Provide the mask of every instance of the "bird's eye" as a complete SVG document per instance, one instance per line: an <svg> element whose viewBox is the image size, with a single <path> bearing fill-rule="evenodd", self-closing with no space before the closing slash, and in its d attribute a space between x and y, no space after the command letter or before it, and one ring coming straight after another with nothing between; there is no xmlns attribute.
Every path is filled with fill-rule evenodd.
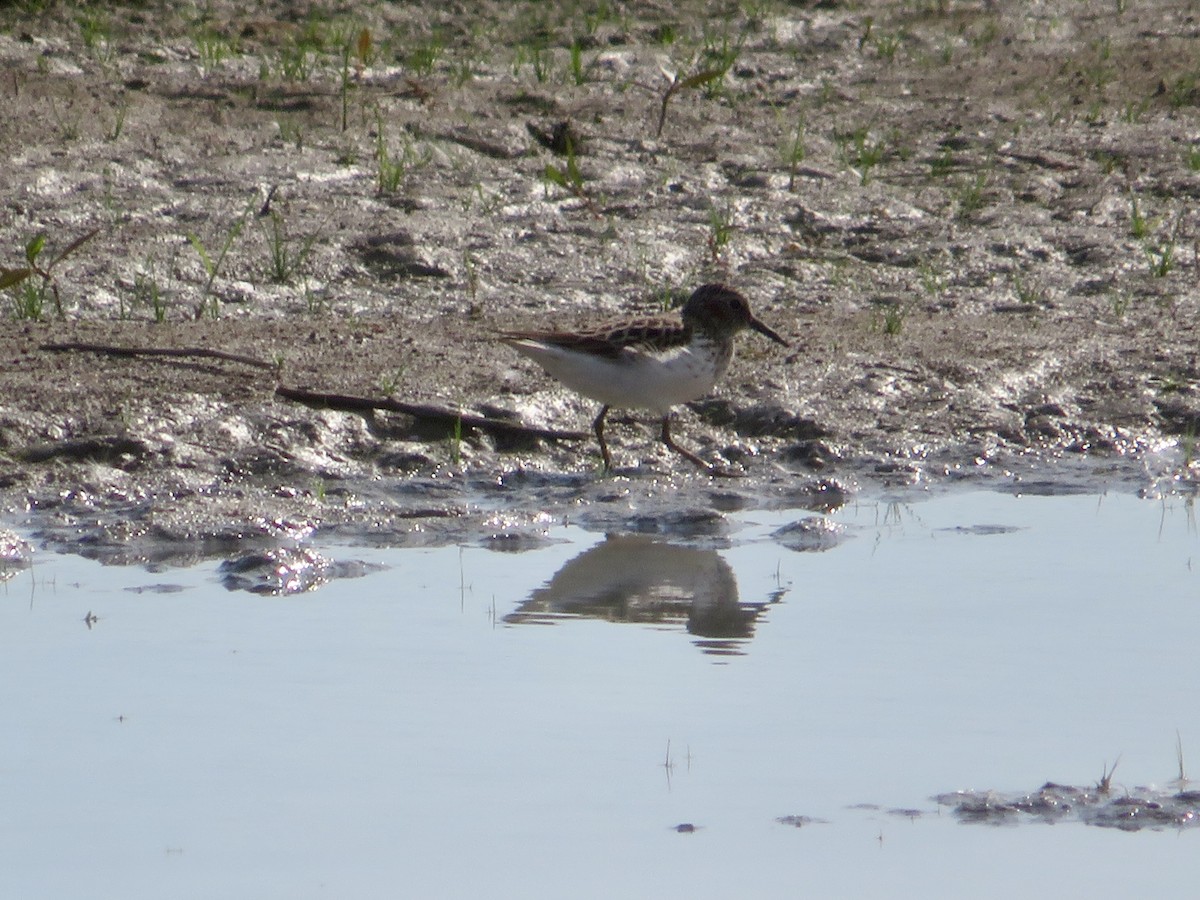
<svg viewBox="0 0 1200 900"><path fill-rule="evenodd" d="M731 310L735 311L740 310L742 304L740 298L735 297L731 297L728 301L728 306Z"/></svg>

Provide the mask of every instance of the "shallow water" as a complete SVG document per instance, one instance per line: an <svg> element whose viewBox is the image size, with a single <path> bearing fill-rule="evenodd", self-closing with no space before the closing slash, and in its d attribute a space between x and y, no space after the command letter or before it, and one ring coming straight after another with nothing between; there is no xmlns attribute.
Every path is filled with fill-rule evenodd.
<svg viewBox="0 0 1200 900"><path fill-rule="evenodd" d="M1091 787L1120 754L1112 791L1178 787L1177 733L1185 752L1200 746L1197 664L1200 543L1191 503L1114 494L1055 497L968 492L929 498L916 493L844 506L815 528L778 530L812 513L736 513L730 547L719 551L640 537L607 539L567 526L550 528L551 544L517 554L469 547L395 551L318 546L352 573L305 594L273 597L224 588L217 564L155 572L45 553L6 583L0 603L0 704L6 724L0 766L0 895L161 897L902 896L1048 896L1186 894L1200 871L1199 828L1162 828L1131 833L1068 821L998 827L965 824L931 797L954 790L1036 791L1046 780Z"/></svg>

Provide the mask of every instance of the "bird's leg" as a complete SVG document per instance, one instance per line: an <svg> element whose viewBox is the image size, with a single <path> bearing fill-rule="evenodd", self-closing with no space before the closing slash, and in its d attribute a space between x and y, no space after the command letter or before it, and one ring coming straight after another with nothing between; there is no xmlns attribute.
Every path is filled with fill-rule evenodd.
<svg viewBox="0 0 1200 900"><path fill-rule="evenodd" d="M710 474L720 474L719 470L694 453L681 446L674 441L670 433L670 414L662 418L661 441L671 450L681 455L697 466Z"/></svg>
<svg viewBox="0 0 1200 900"><path fill-rule="evenodd" d="M611 456L604 438L604 423L605 417L609 409L609 405L604 405L595 419L593 423L593 429L598 441L606 472L613 469Z"/></svg>

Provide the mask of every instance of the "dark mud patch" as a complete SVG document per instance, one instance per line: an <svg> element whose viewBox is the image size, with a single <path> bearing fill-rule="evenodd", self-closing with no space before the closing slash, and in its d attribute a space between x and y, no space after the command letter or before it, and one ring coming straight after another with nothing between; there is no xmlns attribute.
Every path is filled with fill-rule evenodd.
<svg viewBox="0 0 1200 900"><path fill-rule="evenodd" d="M33 548L28 542L13 532L5 530L0 530L0 583L6 582L25 570L32 564L33 556Z"/></svg>
<svg viewBox="0 0 1200 900"><path fill-rule="evenodd" d="M1141 787L1125 791L1100 787L1079 787L1048 782L1030 794L966 791L939 795L933 799L939 804L950 808L958 819L965 824L1016 825L1024 822L1053 824L1070 821L1101 827L1132 831L1193 828L1200 823L1200 790L1164 791Z"/></svg>
<svg viewBox="0 0 1200 900"><path fill-rule="evenodd" d="M978 524L974 525L947 527L939 530L946 533L977 536L992 536L1012 533L1021 530L1018 526L991 524Z"/></svg>
<svg viewBox="0 0 1200 900"><path fill-rule="evenodd" d="M240 590L263 595L276 596L298 594L316 590L335 578L347 578L362 577L384 567L359 561L334 561L309 548L294 547L272 549L224 560L218 570L222 584L230 591Z"/></svg>
<svg viewBox="0 0 1200 900"><path fill-rule="evenodd" d="M845 539L846 531L845 527L820 516L811 516L778 528L773 534L773 538L784 547L800 552L818 552L831 549L839 544Z"/></svg>
<svg viewBox="0 0 1200 900"><path fill-rule="evenodd" d="M798 814L789 815L778 817L776 821L780 824L787 825L798 829L812 826L818 824L828 824L827 820L810 816Z"/></svg>

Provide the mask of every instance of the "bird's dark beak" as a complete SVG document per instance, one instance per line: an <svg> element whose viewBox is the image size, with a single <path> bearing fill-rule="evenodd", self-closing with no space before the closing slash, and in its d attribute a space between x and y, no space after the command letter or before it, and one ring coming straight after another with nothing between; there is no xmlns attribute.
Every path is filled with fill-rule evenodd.
<svg viewBox="0 0 1200 900"><path fill-rule="evenodd" d="M768 326L756 318L751 317L748 323L749 327L763 335L784 346L791 346L781 336Z"/></svg>

